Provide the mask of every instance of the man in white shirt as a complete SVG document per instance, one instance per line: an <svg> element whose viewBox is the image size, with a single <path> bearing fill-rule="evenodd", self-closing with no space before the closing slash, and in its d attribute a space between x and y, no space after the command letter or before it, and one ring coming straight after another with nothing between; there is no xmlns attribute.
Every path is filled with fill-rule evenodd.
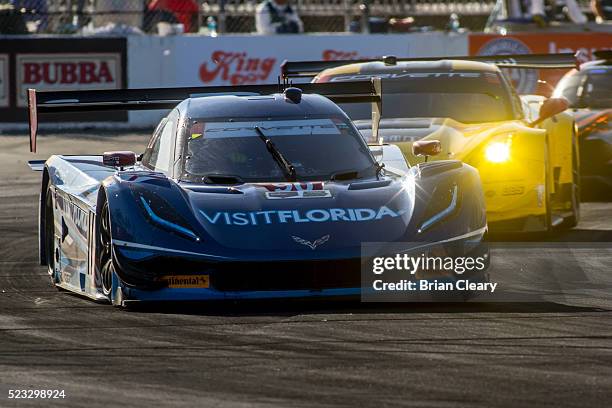
<svg viewBox="0 0 612 408"><path fill-rule="evenodd" d="M295 9L288 4L288 0L266 0L257 6L256 11L255 20L257 33L266 35L275 34L294 34L303 32L303 25Z"/></svg>

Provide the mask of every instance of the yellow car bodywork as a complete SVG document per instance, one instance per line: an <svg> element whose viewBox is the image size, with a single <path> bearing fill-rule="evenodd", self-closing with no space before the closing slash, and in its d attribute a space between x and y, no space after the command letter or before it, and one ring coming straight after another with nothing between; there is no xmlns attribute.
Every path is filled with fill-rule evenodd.
<svg viewBox="0 0 612 408"><path fill-rule="evenodd" d="M579 197L579 166L574 117L566 111L540 122L537 126L529 126L538 117L540 104L546 99L539 96L517 96L513 93L512 97L522 114L513 120L492 122L473 123L465 124L449 118L432 118L430 125L431 132L418 139L441 141L442 152L428 160L461 160L479 170L485 196L489 229L493 232L527 232L546 231L558 224L575 225L578 219ZM424 161L425 157L418 157L412 154L412 141L403 141L401 136L395 138L392 127L385 129L384 101L382 119L379 132L384 142L398 145L411 165ZM350 75L352 80L359 79L364 64L358 63L323 70L312 82L325 81L339 75ZM465 61L452 61L453 66L468 69L500 72L495 65ZM383 81L383 96L384 92L384 64L380 64L380 77ZM372 64L369 62L369 72L363 75L364 79L372 77Z"/></svg>
<svg viewBox="0 0 612 408"><path fill-rule="evenodd" d="M545 121L540 128L531 128L522 120L465 125L452 119L440 119L440 128L421 140L440 140L443 152L429 160L455 159L468 163L479 170L487 208L487 219L493 231L538 231L547 229L546 222L555 222L554 218L547 221L547 205L552 216L570 211L572 204L568 196L566 200L554 200L561 197L561 185L568 185L573 182L572 165L572 116L565 114L557 115L556 120L565 124L554 123L550 120ZM426 159L412 154L412 142L396 142L411 165L421 162ZM513 228L511 224L516 219L524 222L520 228Z"/></svg>

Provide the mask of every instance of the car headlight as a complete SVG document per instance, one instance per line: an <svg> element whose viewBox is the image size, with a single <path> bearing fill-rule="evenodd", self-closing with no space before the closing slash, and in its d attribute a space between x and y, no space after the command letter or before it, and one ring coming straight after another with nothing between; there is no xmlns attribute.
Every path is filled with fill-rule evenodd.
<svg viewBox="0 0 612 408"><path fill-rule="evenodd" d="M188 237L198 242L200 239L194 232L187 228L180 225L167 220L157 215L153 210L145 198L141 195L140 199L142 203L147 214L153 222L163 227Z"/></svg>
<svg viewBox="0 0 612 408"><path fill-rule="evenodd" d="M487 144L484 150L485 158L489 161L493 163L502 163L508 161L510 158L511 153L512 135L506 135L501 138L497 138Z"/></svg>
<svg viewBox="0 0 612 408"><path fill-rule="evenodd" d="M131 188L139 205L148 221L158 227L182 237L196 241L200 241L200 237L189 228L189 223L180 216L169 202L157 194L140 186L132 185Z"/></svg>
<svg viewBox="0 0 612 408"><path fill-rule="evenodd" d="M454 184L447 189L443 189L439 193L434 194L434 198L426 213L426 219L422 224L418 231L420 233L424 232L441 221L453 214L458 206L458 188L457 184Z"/></svg>

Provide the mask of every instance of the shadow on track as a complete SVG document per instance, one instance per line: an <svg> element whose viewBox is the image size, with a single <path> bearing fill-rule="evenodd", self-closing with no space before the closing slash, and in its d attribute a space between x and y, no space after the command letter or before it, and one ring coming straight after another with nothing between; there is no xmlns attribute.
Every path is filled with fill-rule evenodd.
<svg viewBox="0 0 612 408"><path fill-rule="evenodd" d="M312 315L333 314L416 314L505 313L578 313L608 312L608 310L592 307L573 306L552 302L463 302L387 303L361 303L357 300L347 300L333 299L331 300L281 300L273 301L269 300L190 302L162 303L138 303L130 305L128 311L136 313L154 313L211 316L294 316L300 314Z"/></svg>
<svg viewBox="0 0 612 408"><path fill-rule="evenodd" d="M517 233L489 234L489 242L577 242L612 242L612 230L585 229L577 228L567 230L555 231L551 234L539 233Z"/></svg>

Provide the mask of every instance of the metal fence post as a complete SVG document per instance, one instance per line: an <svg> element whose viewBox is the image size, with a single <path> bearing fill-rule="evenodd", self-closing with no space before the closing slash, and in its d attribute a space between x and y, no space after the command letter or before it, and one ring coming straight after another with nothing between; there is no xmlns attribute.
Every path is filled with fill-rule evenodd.
<svg viewBox="0 0 612 408"><path fill-rule="evenodd" d="M344 0L344 27L345 25L344 31L349 33L352 20L352 15L351 0Z"/></svg>
<svg viewBox="0 0 612 408"><path fill-rule="evenodd" d="M226 0L220 0L219 3L219 11L217 25L217 30L218 34L225 34L226 32L226 10L225 6L226 4Z"/></svg>
<svg viewBox="0 0 612 408"><path fill-rule="evenodd" d="M202 25L202 3L199 1L197 1L198 10L197 13L196 32L197 33L199 33ZM146 0L145 1L145 8L146 6Z"/></svg>
<svg viewBox="0 0 612 408"><path fill-rule="evenodd" d="M362 4L360 5L361 15L361 29L362 33L367 34L370 32L369 22L370 12L369 4L369 0L363 0Z"/></svg>

